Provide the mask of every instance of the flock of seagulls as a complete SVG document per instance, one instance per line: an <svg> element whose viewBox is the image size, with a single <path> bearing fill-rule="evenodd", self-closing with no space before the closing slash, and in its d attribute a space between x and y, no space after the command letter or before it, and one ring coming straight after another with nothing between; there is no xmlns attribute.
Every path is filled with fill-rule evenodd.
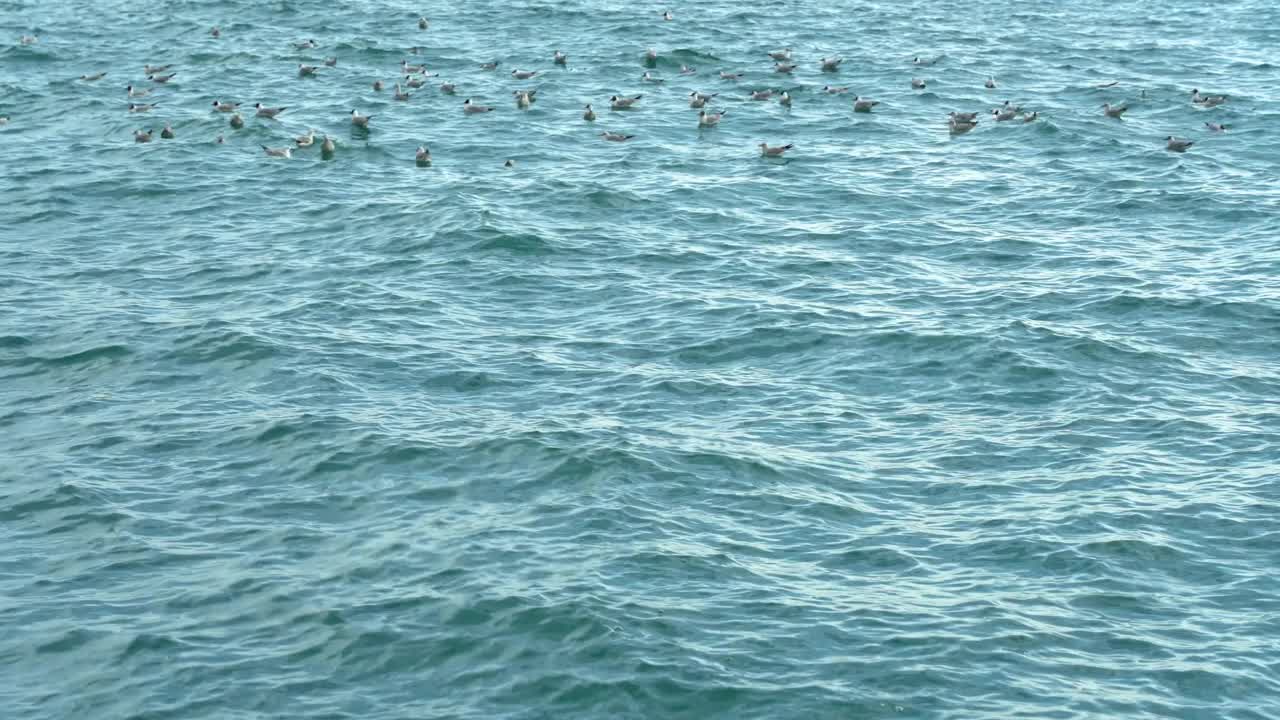
<svg viewBox="0 0 1280 720"><path fill-rule="evenodd" d="M391 95L393 101L408 102L412 96L409 91L426 87L429 79L439 77L423 64L411 64L406 58L400 64ZM710 107L722 93L694 91L689 94L689 107L699 110L697 128L710 129L719 126L729 111ZM1029 112L1007 100L989 111L993 122L1035 123L1040 117L1038 110ZM267 158L290 159L294 151L311 148L316 144L316 130L293 139L293 144L281 147L260 146ZM951 111L946 120L949 133L957 136L975 129L980 121L980 112ZM149 113L161 105L157 102L141 102L154 90L129 84L125 86L129 113ZM767 52L775 74L789 76L800 66L789 47ZM156 65L145 64L142 69L147 81L157 88L171 82L181 73L170 64ZM212 99L213 112L229 114L228 126L234 131L245 128L240 102ZM776 97L779 104L789 109L794 102L789 92L766 88L749 90L745 96L753 102L770 102ZM1201 108L1214 108L1227 102L1227 96L1202 94L1198 88L1191 91L1191 105ZM626 111L636 108L645 94L625 96L613 95L607 99L610 111ZM337 57L324 57L322 65L299 63L297 75L304 78L317 76L324 68L337 66ZM537 88L512 90L516 109L529 110L537 100ZM253 117L275 121L288 107L268 107L259 102L252 105ZM460 105L465 115L490 114L498 108L467 98ZM882 102L856 94L852 98L853 113L872 113ZM761 157L777 158L794 148L794 144L771 145L763 141L758 145ZM368 133L374 117L352 109L349 115L351 127ZM1183 153L1196 143L1186 138L1170 135L1164 138L1166 150ZM843 58L838 56L818 58L817 65L822 73L839 73ZM1119 121L1130 108L1126 104L1103 103L1102 115ZM508 75L517 82L536 80L544 71L515 68ZM328 135L320 135L321 158L332 159L338 146ZM623 143L637 136L627 133L605 130L597 134L605 141ZM414 161L420 168L432 165L430 150L424 145L417 148ZM135 143L149 143L154 137L152 128L133 130ZM746 74L721 69L718 74L720 82L735 83ZM910 61L917 68L929 68L943 59L917 56ZM666 81L647 69L640 77L640 82L658 86ZM296 50L314 50L320 46L313 38L291 43ZM827 85L820 90L827 95L842 95L851 92L847 86ZM654 68L660 55L651 47L642 56L647 68ZM592 104L586 104L580 118L593 124L599 117ZM458 85L445 79L438 84L440 94L455 95ZM566 66L569 57L558 48L551 56L553 66ZM106 70L79 76L80 82L96 82L108 76ZM926 91L929 81L917 76L910 79L911 90ZM1220 133L1228 131L1226 123L1204 122L1210 132ZM161 139L176 139L175 130L167 122L159 134ZM999 88L995 76L988 76L982 86L989 91ZM22 35L19 40L20 45L35 45L39 39L33 35ZM497 72L499 61L480 63L481 71ZM698 69L682 64L679 75L696 76ZM418 29L424 31L431 26L426 16L417 20ZM371 86L380 93L386 84L379 78ZM661 14L664 23L675 20L669 9ZM209 36L220 39L222 30L213 26ZM1094 86L1105 89L1117 85L1118 81ZM0 126L10 123L10 116L0 116ZM214 141L222 145L224 137L219 134ZM514 167L513 160L506 160L505 167Z"/></svg>

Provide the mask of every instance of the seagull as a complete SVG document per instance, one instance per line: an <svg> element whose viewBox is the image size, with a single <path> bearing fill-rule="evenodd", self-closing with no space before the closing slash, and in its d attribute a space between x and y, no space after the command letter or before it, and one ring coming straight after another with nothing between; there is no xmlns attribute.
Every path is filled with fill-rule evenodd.
<svg viewBox="0 0 1280 720"><path fill-rule="evenodd" d="M415 156L415 162L419 167L423 167L431 165L431 156L429 150L426 146L419 146L416 151Z"/></svg>
<svg viewBox="0 0 1280 720"><path fill-rule="evenodd" d="M679 74L684 75L689 75L696 74L697 70L694 68L687 65L682 64Z"/></svg>
<svg viewBox="0 0 1280 720"><path fill-rule="evenodd" d="M781 95L779 100L780 104L786 107L791 107L792 103L792 99L787 91L783 91Z"/></svg>
<svg viewBox="0 0 1280 720"><path fill-rule="evenodd" d="M918 56L912 59L914 65L921 66L928 66L932 65L936 62L936 58L922 58Z"/></svg>
<svg viewBox="0 0 1280 720"><path fill-rule="evenodd" d="M1107 117L1120 118L1128 109L1127 105L1122 104L1118 106L1113 106L1109 103L1104 103L1102 107L1104 113Z"/></svg>
<svg viewBox="0 0 1280 720"><path fill-rule="evenodd" d="M620 97L615 95L610 97L611 109L614 110L618 110L630 108L644 96L642 95L638 95L631 97Z"/></svg>
<svg viewBox="0 0 1280 720"><path fill-rule="evenodd" d="M1017 117L1017 112L1014 110L1006 108L998 108L992 110L991 113L995 120L999 122L1012 120Z"/></svg>
<svg viewBox="0 0 1280 720"><path fill-rule="evenodd" d="M441 83L439 89L442 93L449 94L453 94L456 89L456 85L451 82L446 81Z"/></svg>
<svg viewBox="0 0 1280 720"><path fill-rule="evenodd" d="M556 50L553 55L553 60L554 64L563 65L567 65L567 55L559 50Z"/></svg>
<svg viewBox="0 0 1280 720"><path fill-rule="evenodd" d="M96 81L101 79L107 75L107 71L103 71L88 75L81 75L80 80L88 82Z"/></svg>
<svg viewBox="0 0 1280 720"><path fill-rule="evenodd" d="M399 101L406 101L411 97L407 92L403 92L399 83L396 83L395 90L393 95L393 99Z"/></svg>
<svg viewBox="0 0 1280 720"><path fill-rule="evenodd" d="M605 132L599 133L605 140L615 142L622 142L634 138L634 135L628 135L620 133L610 132Z"/></svg>
<svg viewBox="0 0 1280 720"><path fill-rule="evenodd" d="M492 62L484 63L480 65L481 70L490 71L496 70L500 63L497 61Z"/></svg>
<svg viewBox="0 0 1280 720"><path fill-rule="evenodd" d="M763 142L758 145L761 149L761 154L766 157L780 157L787 151L793 148L794 144L789 144L782 146L777 146L771 147L767 145L768 144Z"/></svg>
<svg viewBox="0 0 1280 720"><path fill-rule="evenodd" d="M239 129L243 128L244 124L243 118L238 112L233 114L229 122L230 126L234 129Z"/></svg>
<svg viewBox="0 0 1280 720"><path fill-rule="evenodd" d="M918 78L912 78L911 83L911 87L916 90L922 90L926 88L926 81L922 79Z"/></svg>
<svg viewBox="0 0 1280 720"><path fill-rule="evenodd" d="M670 10L666 10L663 14L663 21L671 21L674 19L673 15Z"/></svg>
<svg viewBox="0 0 1280 720"><path fill-rule="evenodd" d="M150 75L162 73L173 66L170 64L152 66L148 64L144 64L144 75Z"/></svg>
<svg viewBox="0 0 1280 720"><path fill-rule="evenodd" d="M951 111L948 116L952 122L963 123L971 123L976 124L978 117L978 112L959 112Z"/></svg>
<svg viewBox="0 0 1280 720"><path fill-rule="evenodd" d="M526 80L535 77L538 73L538 71L524 71L516 69L511 72L512 78L519 80Z"/></svg>
<svg viewBox="0 0 1280 720"><path fill-rule="evenodd" d="M658 56L657 52L654 48L650 48L646 50L645 57L646 62L653 62L657 60Z"/></svg>
<svg viewBox="0 0 1280 720"><path fill-rule="evenodd" d="M273 108L264 106L259 103L255 103L254 107L256 110L256 116L269 119L273 119L278 115L287 109L287 107L279 107Z"/></svg>
<svg viewBox="0 0 1280 720"><path fill-rule="evenodd" d="M727 113L727 111L723 111L716 113L708 113L704 110L699 112L699 127L715 127Z"/></svg>
<svg viewBox="0 0 1280 720"><path fill-rule="evenodd" d="M582 117L584 121L592 122L596 120L597 116L591 105L587 104L584 111Z"/></svg>
<svg viewBox="0 0 1280 720"><path fill-rule="evenodd" d="M293 47L297 49L312 49L318 47L318 44L312 39L308 39L303 41L293 43Z"/></svg>
<svg viewBox="0 0 1280 720"><path fill-rule="evenodd" d="M1035 122L1038 118L1038 110L1023 117L1023 123L1030 123Z"/></svg>
<svg viewBox="0 0 1280 720"><path fill-rule="evenodd" d="M212 103L214 109L219 112L234 112L240 105L240 103L224 102L215 99Z"/></svg>
<svg viewBox="0 0 1280 720"><path fill-rule="evenodd" d="M783 61L790 60L792 56L791 49L789 47L781 50L771 51L767 53L769 57L776 61Z"/></svg>
<svg viewBox="0 0 1280 720"><path fill-rule="evenodd" d="M722 80L736 81L742 78L745 75L742 73L730 73L726 71L722 71L718 74Z"/></svg>
<svg viewBox="0 0 1280 720"><path fill-rule="evenodd" d="M416 78L412 75L405 75L405 85L410 88L415 89L422 88L425 84L425 80L418 78Z"/></svg>
<svg viewBox="0 0 1280 720"><path fill-rule="evenodd" d="M309 129L306 135L296 137L294 141L298 148L305 148L310 147L314 144L315 134L315 129Z"/></svg>
<svg viewBox="0 0 1280 720"><path fill-rule="evenodd" d="M320 67L304 64L299 64L298 69L298 76L303 77L312 76L316 74Z"/></svg>
<svg viewBox="0 0 1280 720"><path fill-rule="evenodd" d="M469 114L478 114L492 111L495 108L488 106L474 104L470 98L469 98L464 101L463 105L464 113Z"/></svg>
<svg viewBox="0 0 1280 720"><path fill-rule="evenodd" d="M840 56L834 56L836 57L822 58L820 61L821 70L824 72L833 72L838 71L839 67L843 60Z"/></svg>
<svg viewBox="0 0 1280 720"><path fill-rule="evenodd" d="M329 136L325 135L323 137L321 149L323 157L332 157L336 148L335 144Z"/></svg>
<svg viewBox="0 0 1280 720"><path fill-rule="evenodd" d="M375 80L372 86L375 91L382 91L384 88L384 83L380 80Z"/></svg>
<svg viewBox="0 0 1280 720"><path fill-rule="evenodd" d="M0 126L7 125L11 117L7 116L0 116Z"/></svg>
<svg viewBox="0 0 1280 720"><path fill-rule="evenodd" d="M224 139L222 135L218 135L215 139L215 144L220 144L218 145L224 144Z"/></svg>
<svg viewBox="0 0 1280 720"><path fill-rule="evenodd" d="M285 148L274 149L264 145L260 145L268 157L290 159L292 154L292 148L285 147Z"/></svg>
<svg viewBox="0 0 1280 720"><path fill-rule="evenodd" d="M665 80L660 78L653 77L647 70L641 77L641 81L648 82L658 84L665 82Z"/></svg>
<svg viewBox="0 0 1280 720"><path fill-rule="evenodd" d="M409 74L416 74L425 72L427 68L425 65L409 65L407 60L402 60L401 68L404 73Z"/></svg>
<svg viewBox="0 0 1280 720"><path fill-rule="evenodd" d="M210 29L210 35L215 39L220 37L221 33L220 28L215 26Z"/></svg>
<svg viewBox="0 0 1280 720"><path fill-rule="evenodd" d="M337 62L336 56L332 56L330 57L326 57L323 62L325 66L332 67L336 66Z"/></svg>
<svg viewBox="0 0 1280 720"><path fill-rule="evenodd" d="M1187 139L1174 137L1175 136L1168 136L1165 138L1166 142L1166 149L1175 152L1184 152L1194 144L1194 142Z"/></svg>
<svg viewBox="0 0 1280 720"><path fill-rule="evenodd" d="M175 77L177 73L176 72L166 76L164 75L148 75L148 79L156 83L161 84L167 83Z"/></svg>
<svg viewBox="0 0 1280 720"><path fill-rule="evenodd" d="M949 131L953 134L960 134L965 133L975 128L979 121L975 119L966 120L955 117L951 117L948 122Z"/></svg>
<svg viewBox="0 0 1280 720"><path fill-rule="evenodd" d="M994 77L989 76L984 83L984 87L988 89L995 89L997 86Z"/></svg>
<svg viewBox="0 0 1280 720"><path fill-rule="evenodd" d="M128 107L129 112L148 112L158 106L158 103L142 104L136 104L130 103Z"/></svg>
<svg viewBox="0 0 1280 720"><path fill-rule="evenodd" d="M148 89L136 89L131 85L126 86L129 97L142 97L147 95L152 91Z"/></svg>
<svg viewBox="0 0 1280 720"><path fill-rule="evenodd" d="M1202 95L1198 89L1193 89L1191 102L1194 104L1202 104L1208 107L1212 107L1225 102L1227 98L1224 96L1208 96Z"/></svg>
<svg viewBox="0 0 1280 720"><path fill-rule="evenodd" d="M369 116L361 115L357 110L353 109L351 112L351 124L358 127L367 128L373 116Z"/></svg>
<svg viewBox="0 0 1280 720"><path fill-rule="evenodd" d="M855 96L854 101L854 111L867 113L871 112L874 107L881 103L878 101L867 99L860 96Z"/></svg>
<svg viewBox="0 0 1280 720"><path fill-rule="evenodd" d="M763 89L765 90L751 91L750 95L750 99L754 101L766 101L772 97L773 93L772 89Z"/></svg>
<svg viewBox="0 0 1280 720"><path fill-rule="evenodd" d="M429 23L426 17L419 17L417 25L420 30L427 30L429 26Z"/></svg>
<svg viewBox="0 0 1280 720"><path fill-rule="evenodd" d="M21 45L35 45L38 41L38 37L31 35L22 35L19 41Z"/></svg>
<svg viewBox="0 0 1280 720"><path fill-rule="evenodd" d="M1016 113L1022 112L1021 106L1013 105L1010 100L1006 100L1002 105L1001 110L1012 111Z"/></svg>
<svg viewBox="0 0 1280 720"><path fill-rule="evenodd" d="M839 94L846 93L849 88L847 87L835 87L824 85L821 91L831 94Z"/></svg>
<svg viewBox="0 0 1280 720"><path fill-rule="evenodd" d="M137 130L134 131L134 138L136 143L146 143L152 141L152 130L148 129L147 131Z"/></svg>
<svg viewBox="0 0 1280 720"><path fill-rule="evenodd" d="M176 135L170 124L167 122L161 132L161 139L174 139Z"/></svg>
<svg viewBox="0 0 1280 720"><path fill-rule="evenodd" d="M776 63L774 69L775 73L790 74L798 67L794 64L788 63L783 63Z"/></svg>
<svg viewBox="0 0 1280 720"><path fill-rule="evenodd" d="M1206 122L1205 125L1211 132L1225 132L1229 127L1228 125L1211 122Z"/></svg>
<svg viewBox="0 0 1280 720"><path fill-rule="evenodd" d="M531 107L533 100L533 91L515 91L514 94L516 101L517 108L526 110Z"/></svg>

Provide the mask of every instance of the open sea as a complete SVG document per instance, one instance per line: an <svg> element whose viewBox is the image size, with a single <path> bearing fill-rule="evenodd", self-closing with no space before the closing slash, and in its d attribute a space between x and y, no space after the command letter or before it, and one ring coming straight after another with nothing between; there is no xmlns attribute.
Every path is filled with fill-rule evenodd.
<svg viewBox="0 0 1280 720"><path fill-rule="evenodd" d="M213 0L158 3L0 0L0 231L0 716L8 720L1108 719L1276 720L1280 708L1280 4L1259 0L1141 2L709 0L670 6L596 0L431 3ZM404 59L439 73L402 103L390 97ZM719 92L720 127L699 131L689 92ZM327 161L316 146L269 158L311 127L338 145ZM1035 122L996 122L989 111L1007 100L1040 114ZM128 113L127 85L150 89L151 113ZM949 111L980 112L973 132L949 134ZM799 68L777 74L766 52L787 47ZM789 91L793 107L746 97L763 88ZM148 82L143 64L172 64L169 84ZM239 131L211 102L242 102ZM1212 109L1191 103L1192 88L1229 99ZM644 95L632 111L610 111L612 95ZM537 88L532 109L517 110L512 90ZM759 143L795 145L780 159L761 157ZM255 103L288 109L273 121L253 116ZM855 94L881 101L872 113L853 113ZM1165 150L1170 134L1195 141L1185 154ZM839 73L820 72L819 57L843 56ZM1103 116L1105 102L1130 105L1122 120ZM351 109L373 117L368 132L352 127ZM415 166L417 146L430 147L432 166ZM465 116L466 97L496 110Z"/></svg>

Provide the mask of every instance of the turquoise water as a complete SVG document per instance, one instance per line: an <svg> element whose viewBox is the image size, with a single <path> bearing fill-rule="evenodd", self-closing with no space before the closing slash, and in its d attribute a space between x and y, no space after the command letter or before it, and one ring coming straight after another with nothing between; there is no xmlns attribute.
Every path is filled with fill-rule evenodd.
<svg viewBox="0 0 1280 720"><path fill-rule="evenodd" d="M1234 718L1280 718L1280 152L1274 3L801 2L705 2L671 8L615 3L333 3L0 3L0 197L0 702L6 718L361 718ZM947 111L986 111L1008 99L1041 113L1038 123L993 123L951 138ZM172 63L179 73L149 116L126 113L125 84L146 86L143 63ZM370 88L407 58L443 74L402 104ZM209 106L214 98L290 108L274 123L247 116L239 132ZM339 141L331 162L313 148L281 161L263 155L310 127ZM690 90L720 91L721 128L698 132ZM790 79L773 74L764 52L791 45L801 66ZM135 145L131 131L168 122L178 138ZM794 107L743 99L763 86L791 91ZM661 87L640 82L645 47L658 49ZM613 93L646 95L634 112L608 112ZM1213 110L1190 104L1191 87L1231 98ZM758 142L797 145L782 161L759 158ZM839 75L819 73L816 58L837 52L847 59ZM540 88L532 110L516 110L512 89ZM338 64L304 80L295 68L329 56ZM466 96L499 108L476 118L460 112ZM375 115L368 135L351 130L350 109ZM882 101L873 114L852 114L853 93ZM1197 141L1185 155L1164 150L1171 133ZM1132 105L1122 122L1101 115L1104 101ZM595 137L604 129L637 135L621 145ZM433 167L414 167L417 145L431 147ZM544 71L532 81L512 81L513 67ZM720 69L749 73L737 85L716 79ZM822 95L822 84L850 85L850 95ZM579 118L587 101L601 113L594 126Z"/></svg>

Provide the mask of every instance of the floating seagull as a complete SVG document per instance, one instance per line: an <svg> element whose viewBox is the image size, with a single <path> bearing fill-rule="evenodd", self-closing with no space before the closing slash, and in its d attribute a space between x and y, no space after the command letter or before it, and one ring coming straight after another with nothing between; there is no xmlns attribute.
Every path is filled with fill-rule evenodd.
<svg viewBox="0 0 1280 720"><path fill-rule="evenodd" d="M1206 122L1205 125L1211 132L1225 132L1229 127L1228 125L1211 122Z"/></svg>
<svg viewBox="0 0 1280 720"><path fill-rule="evenodd" d="M322 151L322 156L326 158L331 158L335 152L336 148L334 141L326 135L323 137L321 149Z"/></svg>
<svg viewBox="0 0 1280 720"><path fill-rule="evenodd" d="M167 122L161 132L161 139L174 139L176 135L170 124Z"/></svg>
<svg viewBox="0 0 1280 720"><path fill-rule="evenodd" d="M966 120L955 117L951 117L948 122L949 131L953 134L960 134L968 132L976 127L978 123L977 119Z"/></svg>
<svg viewBox="0 0 1280 720"><path fill-rule="evenodd" d="M403 60L401 66L402 71L407 74L416 74L425 72L427 68L425 65L410 65L407 60Z"/></svg>
<svg viewBox="0 0 1280 720"><path fill-rule="evenodd" d="M426 146L419 146L416 151L415 156L415 161L418 167L425 167L431 165L431 156L429 150Z"/></svg>
<svg viewBox="0 0 1280 720"><path fill-rule="evenodd" d="M669 9L663 13L663 21L673 21L673 15Z"/></svg>
<svg viewBox="0 0 1280 720"><path fill-rule="evenodd" d="M874 107L881 103L878 101L867 99L860 96L855 96L853 106L855 112L862 112L867 113L871 112Z"/></svg>
<svg viewBox="0 0 1280 720"><path fill-rule="evenodd" d="M1128 109L1127 105L1122 104L1118 106L1113 106L1109 103L1104 103L1102 107L1104 114L1108 117L1119 119Z"/></svg>
<svg viewBox="0 0 1280 720"><path fill-rule="evenodd" d="M264 145L260 145L268 157L289 159L292 155L292 148L287 148L289 147L274 149Z"/></svg>
<svg viewBox="0 0 1280 720"><path fill-rule="evenodd" d="M1212 107L1223 103L1227 100L1226 96L1203 96L1197 88L1192 91L1192 103L1197 104L1201 104L1207 107Z"/></svg>
<svg viewBox="0 0 1280 720"><path fill-rule="evenodd" d="M480 65L481 70L490 71L496 70L500 63L497 61L492 62L484 63Z"/></svg>
<svg viewBox="0 0 1280 720"><path fill-rule="evenodd" d="M559 50L556 50L553 55L553 63L560 65L567 65L567 55Z"/></svg>
<svg viewBox="0 0 1280 720"><path fill-rule="evenodd" d="M361 115L357 110L353 109L351 112L351 124L358 127L367 128L373 116L369 116Z"/></svg>
<svg viewBox="0 0 1280 720"><path fill-rule="evenodd" d="M495 108L488 106L474 104L470 98L469 98L464 101L463 105L464 113L469 114L478 114L492 111Z"/></svg>
<svg viewBox="0 0 1280 720"><path fill-rule="evenodd" d="M584 111L582 117L584 121L592 122L596 120L597 116L591 105L587 104Z"/></svg>
<svg viewBox="0 0 1280 720"><path fill-rule="evenodd" d="M148 89L135 89L133 85L129 85L125 87L129 97L142 97L147 95L152 91Z"/></svg>
<svg viewBox="0 0 1280 720"><path fill-rule="evenodd" d="M605 132L599 133L605 140L615 142L622 142L634 138L634 135L628 135L620 133L610 132Z"/></svg>
<svg viewBox="0 0 1280 720"><path fill-rule="evenodd" d="M286 110L286 106L272 108L264 106L260 103L255 103L254 107L256 111L256 116L269 119L273 119L278 115Z"/></svg>
<svg viewBox="0 0 1280 720"><path fill-rule="evenodd" d="M722 80L736 81L742 78L745 75L742 73L730 73L726 71L722 71L718 74Z"/></svg>
<svg viewBox="0 0 1280 720"><path fill-rule="evenodd" d="M690 108L702 108L713 98L719 94L706 94L695 91L690 93Z"/></svg>
<svg viewBox="0 0 1280 720"><path fill-rule="evenodd" d="M693 97L708 101L717 97L720 93L705 93L694 91L689 94Z"/></svg>
<svg viewBox="0 0 1280 720"><path fill-rule="evenodd" d="M103 71L92 74L86 75L80 75L80 80L90 82L96 81L101 79L107 75L107 71Z"/></svg>
<svg viewBox="0 0 1280 720"><path fill-rule="evenodd" d="M223 102L215 99L212 103L212 107L219 112L234 112L239 107L241 103Z"/></svg>
<svg viewBox="0 0 1280 720"><path fill-rule="evenodd" d="M220 27L215 26L210 29L210 35L214 38L219 38L221 34Z"/></svg>
<svg viewBox="0 0 1280 720"><path fill-rule="evenodd" d="M395 90L393 95L393 99L399 101L407 101L410 96L407 92L403 92L399 83L396 83Z"/></svg>
<svg viewBox="0 0 1280 720"><path fill-rule="evenodd" d="M241 129L244 125L244 121L241 115L237 112L238 113L233 114L229 122L230 126L234 129Z"/></svg>
<svg viewBox="0 0 1280 720"><path fill-rule="evenodd" d="M417 25L420 30L427 30L429 26L429 23L426 17L419 17Z"/></svg>
<svg viewBox="0 0 1280 720"><path fill-rule="evenodd" d="M158 106L158 103L142 104L136 104L130 103L128 107L129 112L148 112Z"/></svg>
<svg viewBox="0 0 1280 720"><path fill-rule="evenodd" d="M417 89L423 87L425 84L425 79L417 78L412 75L407 75L404 77L406 86L413 89Z"/></svg>
<svg viewBox="0 0 1280 720"><path fill-rule="evenodd" d="M315 136L315 129L309 129L306 135L296 137L294 141L298 148L305 148L310 147L314 144Z"/></svg>
<svg viewBox="0 0 1280 720"><path fill-rule="evenodd" d="M533 100L533 91L515 91L514 94L516 100L516 104L519 109L527 110L531 107Z"/></svg>
<svg viewBox="0 0 1280 720"><path fill-rule="evenodd" d="M918 78L912 78L911 83L911 87L916 90L922 90L926 88L926 81L922 79Z"/></svg>
<svg viewBox="0 0 1280 720"><path fill-rule="evenodd" d="M698 73L696 69L687 65L682 64L679 74L684 75L690 75Z"/></svg>
<svg viewBox="0 0 1280 720"><path fill-rule="evenodd" d="M984 83L984 87L988 89L995 89L997 86L994 77L989 76Z"/></svg>
<svg viewBox="0 0 1280 720"><path fill-rule="evenodd" d="M1023 123L1030 123L1035 122L1038 118L1038 110L1023 117Z"/></svg>
<svg viewBox="0 0 1280 720"><path fill-rule="evenodd" d="M301 77L314 76L320 68L316 66L304 64L299 64L298 69L298 75Z"/></svg>
<svg viewBox="0 0 1280 720"><path fill-rule="evenodd" d="M653 62L657 60L658 54L654 48L647 49L645 54L645 58L647 62Z"/></svg>
<svg viewBox="0 0 1280 720"><path fill-rule="evenodd" d="M170 64L152 66L148 64L144 64L144 75L150 75L162 73L173 66Z"/></svg>
<svg viewBox="0 0 1280 720"><path fill-rule="evenodd" d="M777 146L771 147L767 145L768 144L763 142L758 145L761 149L761 154L766 157L780 157L787 151L793 148L794 144L789 144L782 146Z"/></svg>
<svg viewBox="0 0 1280 720"><path fill-rule="evenodd" d="M215 144L220 144L218 145L224 144L224 139L222 135L218 135L215 139Z"/></svg>
<svg viewBox="0 0 1280 720"><path fill-rule="evenodd" d="M10 120L10 116L0 116L0 126L7 125Z"/></svg>
<svg viewBox="0 0 1280 720"><path fill-rule="evenodd" d="M618 110L630 108L644 96L642 95L638 95L631 97L620 97L615 95L610 97L611 110Z"/></svg>
<svg viewBox="0 0 1280 720"><path fill-rule="evenodd" d="M935 64L938 58L923 58L918 56L912 59L912 63L918 66L929 66Z"/></svg>
<svg viewBox="0 0 1280 720"><path fill-rule="evenodd" d="M774 69L775 73L789 74L794 72L797 66L795 64L785 63L776 63Z"/></svg>
<svg viewBox="0 0 1280 720"><path fill-rule="evenodd" d="M1166 142L1166 149L1175 152L1184 152L1195 143L1189 139L1179 138L1172 136L1168 136L1165 138Z"/></svg>
<svg viewBox="0 0 1280 720"><path fill-rule="evenodd" d="M451 82L446 81L441 83L439 89L442 93L449 94L453 94L456 89L456 85Z"/></svg>
<svg viewBox="0 0 1280 720"><path fill-rule="evenodd" d="M134 138L136 143L144 143L151 142L153 130L148 129L147 131L137 130L134 131Z"/></svg>
<svg viewBox="0 0 1280 720"><path fill-rule="evenodd" d="M835 87L824 85L822 91L829 94L842 94L847 92L849 88L847 87Z"/></svg>
<svg viewBox="0 0 1280 720"><path fill-rule="evenodd" d="M1013 105L1010 100L1006 100L1002 105L1001 110L1012 111L1016 113L1022 112L1022 108L1018 105Z"/></svg>
<svg viewBox="0 0 1280 720"><path fill-rule="evenodd" d="M838 71L839 67L843 60L844 59L836 55L835 57L823 58L820 61L821 70L824 72L833 72Z"/></svg>
<svg viewBox="0 0 1280 720"><path fill-rule="evenodd" d="M336 66L337 62L336 56L332 56L330 57L326 57L323 62L325 66L332 67Z"/></svg>
<svg viewBox="0 0 1280 720"><path fill-rule="evenodd" d="M787 91L783 91L781 95L779 100L780 104L786 107L792 107L792 99Z"/></svg>
<svg viewBox="0 0 1280 720"><path fill-rule="evenodd" d="M727 111L723 111L716 113L708 113L704 110L699 112L699 127L715 127L727 113Z"/></svg>
<svg viewBox="0 0 1280 720"><path fill-rule="evenodd" d="M511 71L512 78L519 80L526 80L535 77L538 73L538 71L524 71L516 69Z"/></svg>
<svg viewBox="0 0 1280 720"><path fill-rule="evenodd" d="M382 91L384 88L384 83L380 80L376 80L371 87L376 91Z"/></svg>
<svg viewBox="0 0 1280 720"><path fill-rule="evenodd" d="M19 41L21 45L35 45L38 41L38 37L31 35L22 35Z"/></svg>
<svg viewBox="0 0 1280 720"><path fill-rule="evenodd" d="M650 72L647 71L642 75L641 80L644 82L648 82L658 84L666 82L664 79L653 77Z"/></svg>
<svg viewBox="0 0 1280 720"><path fill-rule="evenodd" d="M1015 110L1006 108L998 108L991 111L992 115L996 121L1007 121L1015 119L1017 117L1017 113Z"/></svg>
<svg viewBox="0 0 1280 720"><path fill-rule="evenodd" d="M959 112L951 111L948 116L951 121L963 123L976 123L978 119L978 112Z"/></svg>
<svg viewBox="0 0 1280 720"><path fill-rule="evenodd" d="M312 39L308 39L303 41L293 43L293 47L297 49L312 49L318 47L318 44Z"/></svg>
<svg viewBox="0 0 1280 720"><path fill-rule="evenodd" d="M766 101L772 97L773 93L772 89L763 89L765 90L751 91L750 95L750 99L754 101Z"/></svg>
<svg viewBox="0 0 1280 720"><path fill-rule="evenodd" d="M790 60L792 56L791 48L788 47L781 50L771 51L766 54L775 61L783 61Z"/></svg>
<svg viewBox="0 0 1280 720"><path fill-rule="evenodd" d="M176 72L166 76L164 75L148 75L148 79L156 83L161 84L167 83L175 77L177 73Z"/></svg>

